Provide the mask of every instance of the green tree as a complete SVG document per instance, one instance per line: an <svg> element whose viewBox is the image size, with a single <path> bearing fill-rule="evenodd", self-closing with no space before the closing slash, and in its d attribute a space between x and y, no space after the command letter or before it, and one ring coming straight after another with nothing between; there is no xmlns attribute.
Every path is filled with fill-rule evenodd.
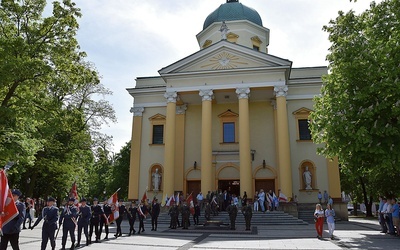
<svg viewBox="0 0 400 250"><path fill-rule="evenodd" d="M79 188L85 192L89 189L86 182L88 172L86 169L94 164L93 150L102 136L98 131L103 122L116 121L113 107L98 96L112 94L101 85L98 73L92 64L85 61L86 54L81 50L75 36L79 27L77 20L81 15L80 11L71 0L54 1L52 16L42 17L46 0L2 0L0 7L0 162L17 161L17 165L9 171L10 182L15 186L26 187L26 193L45 196L50 194L60 197L65 197L74 180L80 181Z"/></svg>
<svg viewBox="0 0 400 250"><path fill-rule="evenodd" d="M126 145L121 148L120 152L115 155L114 159L114 163L109 174L109 178L110 178L107 189L113 192L120 188L121 188L118 193L120 198L128 198L129 174L130 158L131 146L131 142L127 142Z"/></svg>
<svg viewBox="0 0 400 250"><path fill-rule="evenodd" d="M371 204L372 196L376 197L378 193L389 195L397 194L399 182L400 130L400 45L400 0L387 0L377 4L372 2L369 9L358 15L351 11L347 13L339 12L339 16L323 29L329 33L329 39L332 43L328 57L330 74L325 77L321 96L315 98L315 111L311 115L312 122L310 126L314 141L323 145L318 151L328 157L338 156L344 178L348 178L362 188L364 201L367 206L367 214L371 215Z"/></svg>

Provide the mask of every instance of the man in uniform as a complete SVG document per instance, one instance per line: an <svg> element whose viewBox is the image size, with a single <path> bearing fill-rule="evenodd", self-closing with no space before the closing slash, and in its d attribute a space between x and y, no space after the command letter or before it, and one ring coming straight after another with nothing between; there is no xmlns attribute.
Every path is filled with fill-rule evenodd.
<svg viewBox="0 0 400 250"><path fill-rule="evenodd" d="M231 230L235 230L236 229L235 224L236 219L238 210L236 205L234 204L233 200L231 200L231 204L226 208L228 209L226 209L229 215L230 219L230 228Z"/></svg>
<svg viewBox="0 0 400 250"><path fill-rule="evenodd" d="M205 202L205 210L204 214L205 212L205 217L208 222L211 218L210 215L211 217L211 207L207 199Z"/></svg>
<svg viewBox="0 0 400 250"><path fill-rule="evenodd" d="M65 248L68 232L70 236L72 244L70 249L73 250L75 246L75 236L76 220L78 213L77 208L74 204L75 200L74 198L69 198L68 203L63 210L60 217L59 222L59 226L63 225L63 229L62 246L61 250L65 250Z"/></svg>
<svg viewBox="0 0 400 250"><path fill-rule="evenodd" d="M98 243L100 242L100 234L99 227L100 219L103 217L104 213L104 212L101 207L98 203L98 199L96 198L93 199L93 204L91 208L92 216L91 215L90 225L89 236L90 240L89 241L91 242L93 231L93 227L95 231L95 242Z"/></svg>
<svg viewBox="0 0 400 250"><path fill-rule="evenodd" d="M109 239L108 238L109 230L109 220L111 213L112 215L112 210L110 205L108 203L108 199L105 199L104 202L103 209L104 213L100 221L100 231L99 233L101 236L103 227L104 225L106 235L104 239L105 240Z"/></svg>
<svg viewBox="0 0 400 250"><path fill-rule="evenodd" d="M145 207L141 201L137 210L137 214L139 219L139 227L138 234L145 231L144 226L144 220L146 217L147 210L146 205Z"/></svg>
<svg viewBox="0 0 400 250"><path fill-rule="evenodd" d="M116 234L114 235L116 238L122 236L122 232L121 225L124 215L126 211L126 208L123 202L123 199L120 199L119 202L119 216L116 220L117 227Z"/></svg>
<svg viewBox="0 0 400 250"><path fill-rule="evenodd" d="M183 229L188 229L190 222L190 209L186 202L184 202L182 206L182 223Z"/></svg>
<svg viewBox="0 0 400 250"><path fill-rule="evenodd" d="M199 218L201 210L201 209L198 203L196 203L196 205L194 207L194 213L193 215L194 225L199 225Z"/></svg>
<svg viewBox="0 0 400 250"><path fill-rule="evenodd" d="M169 214L171 219L170 222L170 228L172 229L176 229L177 227L177 220L176 218L178 213L178 209L176 204L174 203L172 207L169 210Z"/></svg>
<svg viewBox="0 0 400 250"><path fill-rule="evenodd" d="M3 250L7 249L8 241L11 245L14 250L20 249L19 248L19 236L21 229L21 225L24 221L25 220L25 216L26 208L24 203L19 201L19 197L22 195L20 191L18 189L14 189L12 192L13 198L17 209L19 213L19 214L5 225L4 225L2 229L3 235L1 238L0 249Z"/></svg>
<svg viewBox="0 0 400 250"><path fill-rule="evenodd" d="M41 250L45 250L47 245L47 243L50 239L50 244L52 248L52 250L55 250L55 232L57 228L57 222L59 217L58 211L59 213L58 207L54 206L55 202L55 200L52 196L47 199L47 207L43 208L42 212L37 219L31 229L32 230L34 229L43 218L44 222L42 226L42 235Z"/></svg>
<svg viewBox="0 0 400 250"><path fill-rule="evenodd" d="M152 227L151 231L157 231L158 222L158 218L160 213L160 204L159 204L157 199L155 197L151 206L151 219Z"/></svg>
<svg viewBox="0 0 400 250"><path fill-rule="evenodd" d="M249 231L251 227L252 210L252 206L251 205L250 206L248 201L247 200L244 207L243 205L242 212L245 218L246 230Z"/></svg>
<svg viewBox="0 0 400 250"><path fill-rule="evenodd" d="M88 228L91 217L91 208L86 204L87 200L84 198L82 198L80 202L81 202L81 205L79 209L78 220L78 232L76 248L77 247L81 246L80 245L82 230L83 228L86 239L86 246L87 246L92 243L91 242L88 232Z"/></svg>
<svg viewBox="0 0 400 250"><path fill-rule="evenodd" d="M134 235L136 231L134 228L134 224L136 219L137 213L137 207L134 201L132 201L130 206L127 211L128 218L130 227L129 234L130 237L133 233Z"/></svg>

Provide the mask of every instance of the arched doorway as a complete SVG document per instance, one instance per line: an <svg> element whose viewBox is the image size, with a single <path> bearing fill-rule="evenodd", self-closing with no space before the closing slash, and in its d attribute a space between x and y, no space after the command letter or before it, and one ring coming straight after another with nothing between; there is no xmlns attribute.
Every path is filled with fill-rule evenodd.
<svg viewBox="0 0 400 250"><path fill-rule="evenodd" d="M231 194L235 194L240 197L240 175L238 167L230 164L225 166L224 166L219 169L217 174L218 178L218 189L222 190L222 191L226 190Z"/></svg>
<svg viewBox="0 0 400 250"><path fill-rule="evenodd" d="M254 183L255 191L260 191L258 190L263 189L267 193L270 189L271 190L277 194L277 185L278 187L277 178L277 174L275 169L269 166L261 166L257 168L256 168L254 172L254 178L255 182Z"/></svg>
<svg viewBox="0 0 400 250"><path fill-rule="evenodd" d="M185 190L187 194L192 194L193 200L195 204L197 201L196 197L201 191L201 173L200 169L196 169L192 168L188 170L186 174L186 190Z"/></svg>

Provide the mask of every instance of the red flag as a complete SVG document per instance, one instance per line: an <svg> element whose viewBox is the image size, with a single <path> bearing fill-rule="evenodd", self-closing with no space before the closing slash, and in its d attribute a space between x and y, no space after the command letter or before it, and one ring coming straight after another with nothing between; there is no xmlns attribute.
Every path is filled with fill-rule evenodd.
<svg viewBox="0 0 400 250"><path fill-rule="evenodd" d="M78 206L78 207L81 205L77 203L79 203L79 199L77 189L76 181L72 184L72 188L71 186L69 197L72 198L74 198L75 199L74 204Z"/></svg>
<svg viewBox="0 0 400 250"><path fill-rule="evenodd" d="M189 205L191 214L193 215L195 211L194 208L193 198L192 193L186 198L186 201L188 204Z"/></svg>
<svg viewBox="0 0 400 250"><path fill-rule="evenodd" d="M10 189L9 188L7 177L4 171L1 168L0 173L0 213L4 212L4 216L0 216L0 229L19 214L18 210L13 199L13 197Z"/></svg>
<svg viewBox="0 0 400 250"><path fill-rule="evenodd" d="M107 201L107 203L111 206L111 210L112 212L108 219L110 223L117 219L119 216L119 209L118 196L116 191Z"/></svg>
<svg viewBox="0 0 400 250"><path fill-rule="evenodd" d="M142 199L141 200L143 203L147 203L147 190L146 190L143 195Z"/></svg>

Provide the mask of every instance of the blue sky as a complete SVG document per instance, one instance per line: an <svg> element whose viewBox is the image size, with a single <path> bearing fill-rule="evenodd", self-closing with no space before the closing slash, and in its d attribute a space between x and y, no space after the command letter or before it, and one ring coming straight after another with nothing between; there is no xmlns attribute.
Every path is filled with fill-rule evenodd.
<svg viewBox="0 0 400 250"><path fill-rule="evenodd" d="M196 36L202 29L204 21L208 15L226 1L221 0L74 0L83 15L78 21L80 25L78 40L82 50L88 53L87 60L93 62L102 77L102 83L114 93L106 98L113 106L119 122L104 127L102 132L114 137L112 151L117 152L131 139L132 115L129 111L134 101L125 89L135 87L135 78L146 76L158 76L157 71L170 64L199 50ZM355 3L347 0L240 0L241 3L258 11L263 21L263 26L270 29L270 39L269 54L291 60L294 67L327 65L325 59L329 45L328 36L321 28L337 16L339 10L347 11L353 9L357 12L363 11L369 7L370 0L359 0Z"/></svg>

